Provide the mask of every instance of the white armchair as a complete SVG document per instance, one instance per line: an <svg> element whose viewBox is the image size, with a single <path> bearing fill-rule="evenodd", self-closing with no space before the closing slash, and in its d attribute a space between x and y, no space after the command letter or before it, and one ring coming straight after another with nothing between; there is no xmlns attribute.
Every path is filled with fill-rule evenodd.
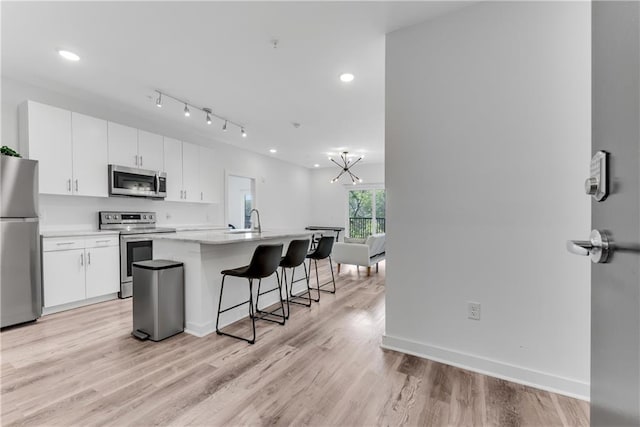
<svg viewBox="0 0 640 427"><path fill-rule="evenodd" d="M370 275L371 270L371 266L376 265L376 272L379 262L385 259L385 233L370 235L366 240L362 239L351 239L345 238L345 242L334 243L332 257L338 264L338 273L340 272L341 264L347 264L367 267L367 275Z"/></svg>

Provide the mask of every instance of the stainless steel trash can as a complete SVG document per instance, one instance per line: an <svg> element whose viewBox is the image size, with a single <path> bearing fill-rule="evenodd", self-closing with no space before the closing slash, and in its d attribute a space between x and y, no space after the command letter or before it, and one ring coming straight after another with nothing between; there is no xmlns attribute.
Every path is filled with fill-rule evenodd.
<svg viewBox="0 0 640 427"><path fill-rule="evenodd" d="M133 335L140 339L149 339L153 341L159 341L184 331L184 267L182 262L163 260L150 260L132 263L133 287Z"/></svg>

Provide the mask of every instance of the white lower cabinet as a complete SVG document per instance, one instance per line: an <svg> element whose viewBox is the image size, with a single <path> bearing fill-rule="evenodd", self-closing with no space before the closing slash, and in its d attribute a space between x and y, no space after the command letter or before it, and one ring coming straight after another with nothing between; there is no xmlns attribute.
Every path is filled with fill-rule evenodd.
<svg viewBox="0 0 640 427"><path fill-rule="evenodd" d="M119 243L117 235L104 238L97 238L93 236L74 237L72 238L43 238L43 254L42 258L43 268L43 290L44 298L43 305L45 309L75 303L81 305L82 301L119 292L120 287L119 264Z"/></svg>
<svg viewBox="0 0 640 427"><path fill-rule="evenodd" d="M63 250L43 253L43 275L44 307L50 307L86 299L85 284L84 249L74 249L72 250Z"/></svg>
<svg viewBox="0 0 640 427"><path fill-rule="evenodd" d="M120 289L119 264L119 251L117 247L104 247L100 248L89 248L85 249L87 259L86 270L86 299L118 292Z"/></svg>

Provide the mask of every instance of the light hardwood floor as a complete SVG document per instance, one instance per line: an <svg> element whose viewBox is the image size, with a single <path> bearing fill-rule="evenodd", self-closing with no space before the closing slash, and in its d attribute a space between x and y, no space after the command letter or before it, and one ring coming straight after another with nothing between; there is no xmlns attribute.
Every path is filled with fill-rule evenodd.
<svg viewBox="0 0 640 427"><path fill-rule="evenodd" d="M322 293L321 302L309 308L293 305L291 319L285 326L259 321L257 343L252 346L231 338L214 335L203 338L180 334L159 343L137 341L131 337L131 299L113 301L44 317L35 324L6 330L1 333L1 403L2 425L339 425L501 425L588 425L588 403L380 348L384 324L384 268L381 264L380 272L367 277L363 269L358 275L353 267L344 266L338 278L336 295ZM229 327L235 332L249 332L246 320ZM324 265L321 276L327 278L330 270Z"/></svg>

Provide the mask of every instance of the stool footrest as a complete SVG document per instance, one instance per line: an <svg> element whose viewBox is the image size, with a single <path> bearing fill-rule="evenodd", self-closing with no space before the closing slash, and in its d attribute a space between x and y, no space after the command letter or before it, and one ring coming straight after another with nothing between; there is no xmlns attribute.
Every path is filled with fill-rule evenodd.
<svg viewBox="0 0 640 427"><path fill-rule="evenodd" d="M229 311L242 305L250 303L250 301L248 300L243 302L242 302L233 306L226 308L222 310L219 310L220 313L223 313Z"/></svg>

